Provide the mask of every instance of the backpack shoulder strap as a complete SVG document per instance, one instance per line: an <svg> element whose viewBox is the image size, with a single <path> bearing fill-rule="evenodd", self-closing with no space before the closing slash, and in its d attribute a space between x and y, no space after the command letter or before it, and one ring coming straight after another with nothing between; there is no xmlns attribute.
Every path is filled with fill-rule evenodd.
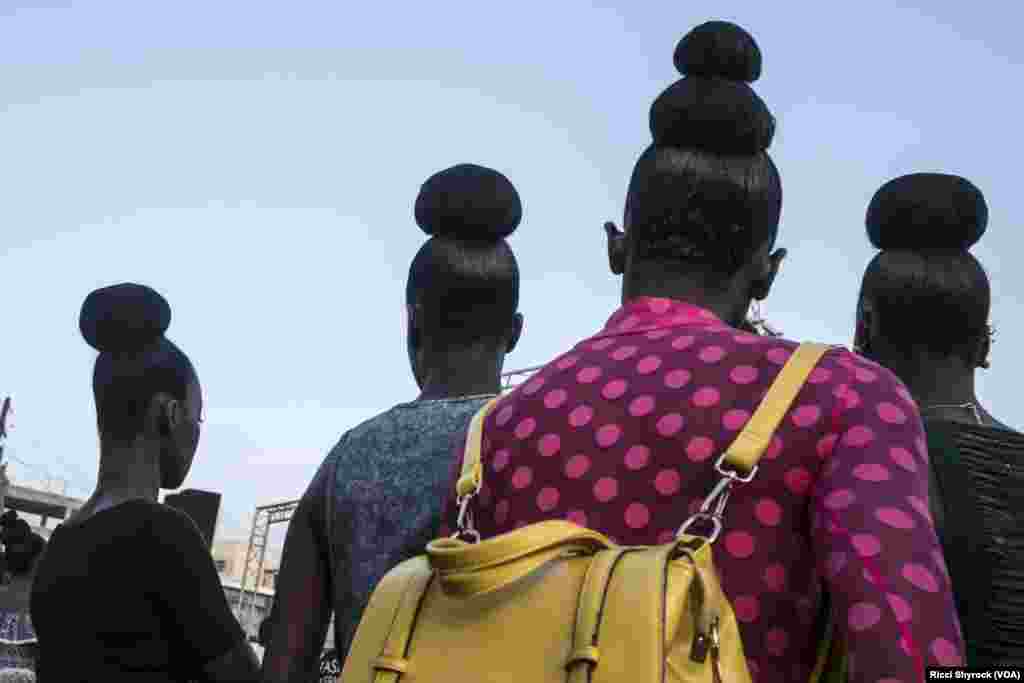
<svg viewBox="0 0 1024 683"><path fill-rule="evenodd" d="M744 474L751 473L769 446L774 433L790 408L813 369L827 351L832 347L824 344L806 343L800 345L793 353L782 369L748 423L725 452L724 459L732 468Z"/></svg>
<svg viewBox="0 0 1024 683"><path fill-rule="evenodd" d="M498 396L490 400L475 414L470 423L460 476L457 483L457 496L463 497L479 491L482 481L483 470L481 462L481 447L484 422L502 397Z"/></svg>
<svg viewBox="0 0 1024 683"><path fill-rule="evenodd" d="M824 344L806 343L799 346L786 363L748 423L727 450L724 456L726 463L744 473L751 472L769 445L773 434L803 386L808 376L824 354L832 347ZM484 421L500 400L500 395L485 404L472 419L468 433L460 477L457 484L457 495L461 497L477 491L482 483L481 446Z"/></svg>

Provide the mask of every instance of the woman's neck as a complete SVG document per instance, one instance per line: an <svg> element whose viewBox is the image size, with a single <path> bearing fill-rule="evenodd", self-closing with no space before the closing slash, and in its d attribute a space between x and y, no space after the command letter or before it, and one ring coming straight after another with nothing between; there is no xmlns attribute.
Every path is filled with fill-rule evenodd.
<svg viewBox="0 0 1024 683"><path fill-rule="evenodd" d="M476 381L470 380L463 382L447 382L442 380L425 383L417 400L435 400L474 396L484 396L495 395L500 392L500 382L482 378Z"/></svg>
<svg viewBox="0 0 1024 683"><path fill-rule="evenodd" d="M917 403L923 418L938 419L975 424L991 424L996 422L981 405L976 394L974 373L965 368L941 364L930 365L926 367L900 368L898 363L894 363L891 367L905 384Z"/></svg>
<svg viewBox="0 0 1024 683"><path fill-rule="evenodd" d="M977 403L973 373L960 368L953 368L946 366L914 367L915 368L900 367L899 362L888 365L906 385L917 402L922 405L933 404L950 404Z"/></svg>
<svg viewBox="0 0 1024 683"><path fill-rule="evenodd" d="M706 288L692 282L667 279L641 282L631 281L625 284L622 293L623 304L640 297L666 298L687 303L712 312L727 325L738 326L743 320L750 302L748 300L745 306L740 302L740 298L730 291L711 292Z"/></svg>
<svg viewBox="0 0 1024 683"><path fill-rule="evenodd" d="M491 395L499 393L500 389L501 357L497 357L493 352L474 352L438 354L430 357L424 364L428 369L421 385L421 393L417 400L434 400L466 396Z"/></svg>
<svg viewBox="0 0 1024 683"><path fill-rule="evenodd" d="M97 487L92 499L126 500L139 498L157 502L160 486L159 445L140 438L131 443L102 445L100 465Z"/></svg>

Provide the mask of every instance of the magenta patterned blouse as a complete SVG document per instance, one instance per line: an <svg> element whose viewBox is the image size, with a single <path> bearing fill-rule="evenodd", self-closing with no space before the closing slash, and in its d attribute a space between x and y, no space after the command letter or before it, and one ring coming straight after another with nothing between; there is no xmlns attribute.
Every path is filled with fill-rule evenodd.
<svg viewBox="0 0 1024 683"><path fill-rule="evenodd" d="M751 672L757 682L806 681L814 665L823 587L830 591L835 619L850 649L851 682L915 683L924 679L923 666L959 665L963 647L944 559L929 514L926 444L918 411L905 387L888 370L839 348L820 361L777 433L753 481L733 491L726 514L726 529L714 547L714 559L738 617ZM505 398L484 424L484 486L475 504L476 527L486 538L546 519L563 518L599 531L626 545L666 543L714 485L713 462L742 428L797 344L786 340L748 335L727 326L710 312L678 301L642 297L631 301L612 316L604 330L554 361ZM454 499L447 500L444 520L454 520Z"/></svg>

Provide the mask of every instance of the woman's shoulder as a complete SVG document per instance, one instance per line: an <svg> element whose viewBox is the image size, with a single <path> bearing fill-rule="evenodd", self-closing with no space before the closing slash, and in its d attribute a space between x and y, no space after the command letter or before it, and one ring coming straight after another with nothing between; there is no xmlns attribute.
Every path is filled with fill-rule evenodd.
<svg viewBox="0 0 1024 683"><path fill-rule="evenodd" d="M987 453L994 457L1009 461L1015 461L1024 464L1024 434L998 422L990 424L974 424L963 422L929 420L924 424L929 433L951 434L960 447Z"/></svg>
<svg viewBox="0 0 1024 683"><path fill-rule="evenodd" d="M90 543L96 535L138 540L140 534L162 536L173 534L178 538L182 535L200 534L195 522L185 513L170 506L158 502L140 499L132 499L108 507L104 507L70 519L58 526L51 538L50 544L60 544L65 541Z"/></svg>
<svg viewBox="0 0 1024 683"><path fill-rule="evenodd" d="M57 536L63 536L66 531L113 524L121 526L126 524L135 525L146 520L159 513L160 508L166 507L154 501L135 498L128 500L91 502L79 509L58 525L51 540L55 540Z"/></svg>
<svg viewBox="0 0 1024 683"><path fill-rule="evenodd" d="M384 455L396 450L405 455L421 450L434 451L436 439L457 433L466 427L471 419L490 397L466 397L440 400L418 401L400 404L387 411L365 421L348 431L335 446L328 457L339 463L363 464L367 462L367 451L374 452Z"/></svg>
<svg viewBox="0 0 1024 683"><path fill-rule="evenodd" d="M170 530L178 531L180 533L202 537L198 527L191 517L184 512L168 505L162 504L155 504L147 511L150 525L159 532Z"/></svg>
<svg viewBox="0 0 1024 683"><path fill-rule="evenodd" d="M900 391L910 396L901 381L889 370L842 345L810 341L803 342L781 337L761 337L740 331L734 335L733 342L739 347L749 348L767 365L777 367L780 371L801 346L812 343L827 346L825 352L816 364L808 383L822 390L832 393L842 393L845 386L856 386L860 393L876 391L885 392Z"/></svg>
<svg viewBox="0 0 1024 683"><path fill-rule="evenodd" d="M916 403L905 384L890 370L840 345L831 345L806 378L800 394L802 401L811 402L835 417L843 416L843 421L878 418L887 423L892 422L902 424L908 420L915 420L919 414ZM799 344L785 340L785 346L781 345L766 352L766 365L778 367L780 372Z"/></svg>
<svg viewBox="0 0 1024 683"><path fill-rule="evenodd" d="M842 371L834 376L835 382L855 386L860 393L898 393L907 401L913 402L908 389L900 379L889 369L843 346L834 346L826 355L822 362Z"/></svg>

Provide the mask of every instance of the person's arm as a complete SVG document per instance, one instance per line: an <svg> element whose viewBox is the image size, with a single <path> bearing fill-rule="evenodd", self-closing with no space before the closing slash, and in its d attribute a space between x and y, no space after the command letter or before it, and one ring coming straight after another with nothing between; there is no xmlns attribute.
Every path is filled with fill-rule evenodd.
<svg viewBox="0 0 1024 683"><path fill-rule="evenodd" d="M331 483L332 459L328 459L321 467L301 500L288 527L280 572L276 584L276 599L269 628L270 640L263 658L262 679L265 683L307 683L317 678L320 657L332 612L333 593L329 561L329 544L326 534L325 496Z"/></svg>
<svg viewBox="0 0 1024 683"><path fill-rule="evenodd" d="M184 664L193 669L201 680L213 683L245 683L259 681L258 661L228 603L211 555L194 523L182 513L165 507L152 521L154 584L153 593L162 609L169 631L177 634L181 649L191 654L192 661Z"/></svg>
<svg viewBox="0 0 1024 683"><path fill-rule="evenodd" d="M849 682L876 682L881 680L924 681L924 667L961 665L964 649L946 566L928 508L928 460L921 418L899 381L887 371L858 363L837 394L841 406L834 416L831 455L821 443L818 452L828 457L812 496L813 544L820 572L832 599L832 619L848 650Z"/></svg>

